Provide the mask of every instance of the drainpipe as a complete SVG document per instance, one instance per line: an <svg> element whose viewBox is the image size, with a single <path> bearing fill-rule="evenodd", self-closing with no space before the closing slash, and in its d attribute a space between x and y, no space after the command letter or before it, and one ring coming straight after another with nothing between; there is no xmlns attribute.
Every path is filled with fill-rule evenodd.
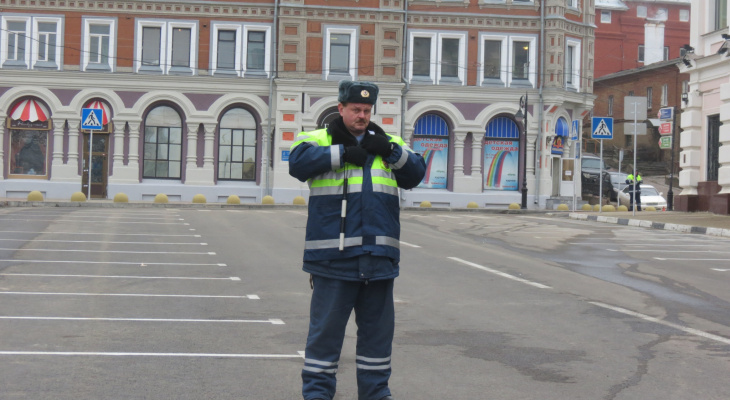
<svg viewBox="0 0 730 400"><path fill-rule="evenodd" d="M540 174L538 170L538 161L541 169L543 167L541 163L542 151L542 138L544 102L543 95L544 80L545 52L545 0L542 0L541 4L540 27L540 65L538 99L538 128L536 142L536 155L534 167L534 174L536 178L535 185L535 196L534 203L539 207L540 179Z"/></svg>
<svg viewBox="0 0 730 400"><path fill-rule="evenodd" d="M401 70L401 78L404 85L401 95L401 137L404 137L405 133L405 124L406 102L406 94L409 92L410 86L407 76L408 64L407 65L408 53L408 1L404 1L404 19L403 40L402 49L403 47ZM404 199L402 195L402 189L399 189L401 204L402 207Z"/></svg>
<svg viewBox="0 0 730 400"><path fill-rule="evenodd" d="M272 33L272 50L270 58L271 68L271 74L269 80L269 91L267 125L267 131L265 131L262 152L262 163L265 169L265 184L262 190L262 199L263 201L264 191L267 195L271 195L272 189L270 186L270 159L269 155L272 154L273 144L275 136L275 124L272 124L272 110L274 102L273 91L273 84L278 72L277 44L278 36L278 16L279 0L275 0L274 9L274 19Z"/></svg>

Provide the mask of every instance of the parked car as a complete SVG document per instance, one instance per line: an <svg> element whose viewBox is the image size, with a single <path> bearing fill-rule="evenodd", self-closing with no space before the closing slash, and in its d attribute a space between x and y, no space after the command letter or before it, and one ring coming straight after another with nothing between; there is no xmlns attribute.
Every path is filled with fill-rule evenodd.
<svg viewBox="0 0 730 400"><path fill-rule="evenodd" d="M654 186L646 184L641 184L640 187L641 192L640 196L642 209L646 207L652 206L660 210L666 207L667 203L666 199L663 197L663 193L657 191ZM630 207L630 193L631 188L627 185L618 195L620 204Z"/></svg>
<svg viewBox="0 0 730 400"><path fill-rule="evenodd" d="M595 196L599 196L599 175L602 171L603 186L602 188L604 197L610 198L613 188L609 174L604 164L599 157L592 155L583 155L581 161L581 172L582 194L585 195L587 194Z"/></svg>
<svg viewBox="0 0 730 400"><path fill-rule="evenodd" d="M625 181L628 175L627 173L609 172L609 174L612 186L611 198L609 199L612 201L617 201L618 192L622 191L627 185Z"/></svg>

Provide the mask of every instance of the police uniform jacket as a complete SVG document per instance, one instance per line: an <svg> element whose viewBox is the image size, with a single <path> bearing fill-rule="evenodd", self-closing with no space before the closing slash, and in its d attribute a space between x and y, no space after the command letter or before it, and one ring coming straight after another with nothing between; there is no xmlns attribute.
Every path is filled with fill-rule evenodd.
<svg viewBox="0 0 730 400"><path fill-rule="evenodd" d="M383 135L392 143L392 153L386 159L369 153L365 165L361 167L343 161L345 147L358 145L358 140L345 128L342 118L338 118L325 129L300 133L291 148L289 163L289 174L309 185L310 189L304 256L304 270L313 274L342 279L362 279L357 266L358 260L381 260L370 267L367 279L385 279L395 277L398 271L400 226L399 219L399 188L409 189L419 185L425 173L425 163L422 157L410 149L400 137L387 134L377 125L371 122L365 134ZM339 239L342 203L345 179L348 183L344 251L339 251Z"/></svg>

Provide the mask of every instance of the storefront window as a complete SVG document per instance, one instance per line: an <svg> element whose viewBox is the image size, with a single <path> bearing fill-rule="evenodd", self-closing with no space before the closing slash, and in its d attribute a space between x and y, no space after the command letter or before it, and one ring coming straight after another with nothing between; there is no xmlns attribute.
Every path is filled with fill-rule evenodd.
<svg viewBox="0 0 730 400"><path fill-rule="evenodd" d="M517 125L510 117L498 117L491 120L487 125L484 140L483 164L484 168L483 178L484 182L483 186L484 190L491 190L514 191L518 190L519 174L519 129Z"/></svg>
<svg viewBox="0 0 730 400"><path fill-rule="evenodd" d="M221 120L219 132L218 163L218 179L225 180L254 180L256 176L256 122L252 114L243 108L235 108L226 112Z"/></svg>
<svg viewBox="0 0 730 400"><path fill-rule="evenodd" d="M445 120L439 116L432 114L428 114L419 118L414 127L413 151L422 154L426 164L426 175L418 187L422 188L443 189L447 188L448 178L449 129Z"/></svg>
<svg viewBox="0 0 730 400"><path fill-rule="evenodd" d="M16 175L43 176L47 175L46 167L47 151L47 131L35 130L28 130L12 129L10 132L10 147L11 151L10 162L10 173Z"/></svg>

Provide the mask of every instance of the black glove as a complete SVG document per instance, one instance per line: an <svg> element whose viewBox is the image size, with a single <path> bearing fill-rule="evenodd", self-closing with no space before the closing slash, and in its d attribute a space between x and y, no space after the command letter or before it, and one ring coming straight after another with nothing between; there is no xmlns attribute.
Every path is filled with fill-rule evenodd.
<svg viewBox="0 0 730 400"><path fill-rule="evenodd" d="M344 150L343 160L348 163L350 163L361 167L366 163L368 154L366 150L358 146L346 146Z"/></svg>
<svg viewBox="0 0 730 400"><path fill-rule="evenodd" d="M379 155L384 158L387 158L392 153L394 144L390 142L388 138L380 135L365 133L365 137L363 138L361 143L362 147L370 153L375 155Z"/></svg>

